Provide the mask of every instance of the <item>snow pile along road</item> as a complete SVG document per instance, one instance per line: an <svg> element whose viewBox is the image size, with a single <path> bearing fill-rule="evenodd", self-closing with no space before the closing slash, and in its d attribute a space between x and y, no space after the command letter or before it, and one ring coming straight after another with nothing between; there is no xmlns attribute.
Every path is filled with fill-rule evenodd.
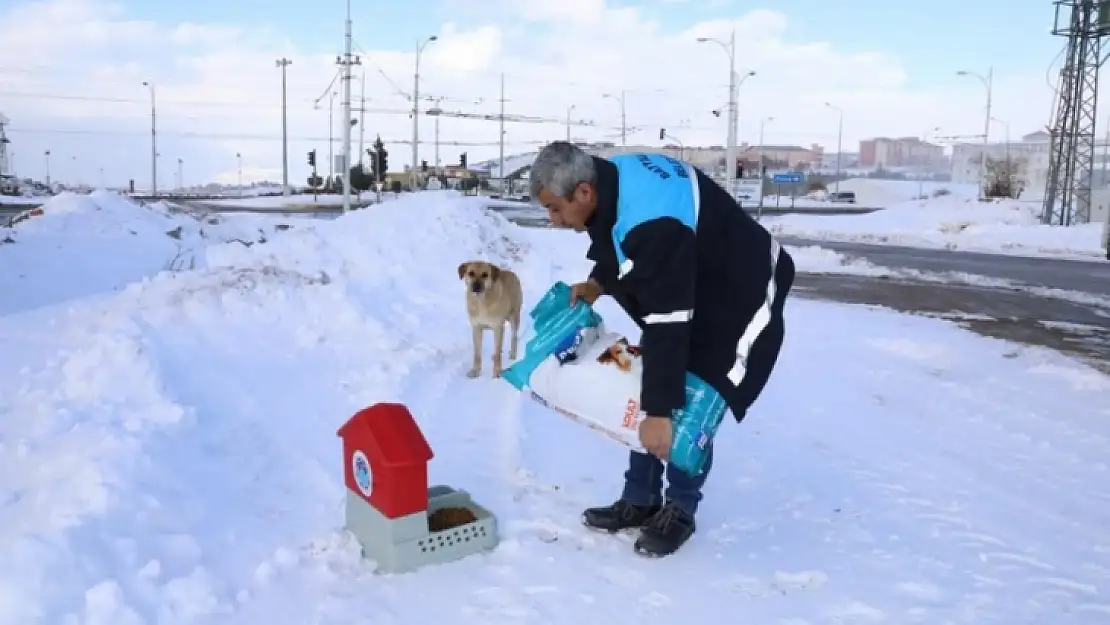
<svg viewBox="0 0 1110 625"><path fill-rule="evenodd" d="M199 268L205 265L203 250L210 245L233 241L240 245L250 245L267 239L294 222L246 215L210 215L202 218L171 210L165 204L156 203L143 206L113 192L98 191L88 195L65 193L49 199L43 207L43 214L22 222L11 228L0 229L0 315L57 303L71 299L119 289L127 284L161 272Z"/></svg>
<svg viewBox="0 0 1110 625"><path fill-rule="evenodd" d="M983 339L942 321L796 299L788 307L789 331L780 369L744 425L723 425L695 539L672 558L649 562L633 554L628 538L593 534L580 526L581 508L611 501L619 491L626 455L619 447L525 398L500 379L469 380L470 334L457 265L481 257L519 272L529 308L555 279L578 280L589 271L583 238L559 231L519 229L470 200L416 195L330 221L308 221L259 245L220 244L204 249L202 269L160 274L110 295L0 319L0 625L272 625L592 623L649 619L711 623L740 612L752 623L1039 623L1099 625L1110 615L1110 557L1106 451L1110 445L1110 384L1105 377L1056 354ZM338 427L356 410L382 400L408 404L436 452L429 480L466 489L500 518L501 545L490 553L400 576L377 576L342 529L343 478ZM601 311L611 325L636 339L632 324L603 299Z"/></svg>
<svg viewBox="0 0 1110 625"><path fill-rule="evenodd" d="M1104 256L1101 246L1101 224L1088 224L1064 228L1042 225L1039 220L1039 204L1012 200L983 202L957 196L941 196L925 200L916 200L894 204L883 210L867 214L826 216L793 214L779 217L765 217L764 222L775 234L821 240L833 240L1032 255L1054 255L1083 258Z"/></svg>

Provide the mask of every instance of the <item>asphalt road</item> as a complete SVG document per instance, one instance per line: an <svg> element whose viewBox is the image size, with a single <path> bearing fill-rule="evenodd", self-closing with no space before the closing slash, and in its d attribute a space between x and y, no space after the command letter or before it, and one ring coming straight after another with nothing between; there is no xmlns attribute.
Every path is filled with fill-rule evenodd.
<svg viewBox="0 0 1110 625"><path fill-rule="evenodd" d="M1030 257L960 251L871 244L812 240L790 237L779 237L783 244L798 246L815 245L851 256L863 258L876 265L892 269L910 269L928 272L961 272L1018 282L1030 286L1071 290L1110 296L1110 262L1088 261Z"/></svg>

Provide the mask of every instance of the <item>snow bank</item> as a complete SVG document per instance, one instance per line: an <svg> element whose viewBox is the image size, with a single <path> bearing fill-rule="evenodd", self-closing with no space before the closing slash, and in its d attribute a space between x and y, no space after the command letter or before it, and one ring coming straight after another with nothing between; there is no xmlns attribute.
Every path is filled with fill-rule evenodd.
<svg viewBox="0 0 1110 625"><path fill-rule="evenodd" d="M43 214L22 222L11 228L0 228L0 316L10 313L119 289L127 284L163 271L204 267L202 250L209 245L232 241L245 245L265 240L294 222L239 215L215 215L200 217L177 211L160 202L142 206L114 192L100 191L87 195L64 193L49 199L43 207Z"/></svg>
<svg viewBox="0 0 1110 625"><path fill-rule="evenodd" d="M858 215L819 216L811 215L791 215L765 218L764 223L775 234L821 240L834 240L1031 255L1054 255L1083 258L1101 257L1101 224L1089 224L1065 228L1042 225L1039 220L1040 207L1036 204L1011 200L983 202L956 196L942 196L936 198L904 202L873 213Z"/></svg>
<svg viewBox="0 0 1110 625"><path fill-rule="evenodd" d="M1110 381L1053 353L984 340L941 321L793 299L781 366L743 427L724 426L694 539L675 557L650 563L634 555L627 537L597 535L579 526L581 508L611 501L618 494L626 456L618 447L528 400L499 379L469 380L470 334L456 265L481 257L514 267L524 280L527 307L556 279L577 280L589 270L583 235L518 228L471 200L417 196L325 222L314 220L259 245L209 246L198 252L203 269L158 274L110 295L0 319L0 625L348 625L352 623L587 623L649 619L711 623L740 609L751 623L896 622L1048 622L1070 613L1082 624L1102 622L1110 602L1097 593L1110 582L1106 551L1092 550L1105 533L1105 451L1110 439ZM406 575L377 576L341 527L343 487L338 427L355 409L391 399L408 403L436 451L429 480L467 489L498 516L502 544L492 552ZM635 337L631 323L602 300L606 321Z"/></svg>

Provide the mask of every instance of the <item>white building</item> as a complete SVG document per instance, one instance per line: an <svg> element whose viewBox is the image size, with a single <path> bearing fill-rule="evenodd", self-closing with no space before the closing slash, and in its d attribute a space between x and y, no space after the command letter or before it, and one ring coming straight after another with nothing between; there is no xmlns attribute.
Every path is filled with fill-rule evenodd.
<svg viewBox="0 0 1110 625"><path fill-rule="evenodd" d="M1018 172L1024 181L1026 189L1042 193L1047 185L1051 148L1050 135L1046 132L1040 131L1023 136L1019 141L991 143L987 144L986 154L988 158L1000 160L1008 157L1022 164ZM951 161L952 182L969 183L977 183L980 179L980 164L984 146L980 143L960 143L954 145ZM1094 157L1094 187L1104 187L1108 182L1102 174L1103 168L1110 168L1110 164L1107 160L1107 141L1096 139Z"/></svg>

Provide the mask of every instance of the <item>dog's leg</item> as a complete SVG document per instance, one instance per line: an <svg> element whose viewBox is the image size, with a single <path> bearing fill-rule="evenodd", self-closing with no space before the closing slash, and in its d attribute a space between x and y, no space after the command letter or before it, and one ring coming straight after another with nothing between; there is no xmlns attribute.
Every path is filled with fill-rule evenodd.
<svg viewBox="0 0 1110 625"><path fill-rule="evenodd" d="M472 368L468 371L467 376L471 378L475 378L479 376L481 371L481 357L483 337L483 328L476 324L472 326L473 353Z"/></svg>
<svg viewBox="0 0 1110 625"><path fill-rule="evenodd" d="M494 344L492 357L493 367L493 377L500 377L502 370L502 357L505 328L504 322L497 324L493 329L494 335Z"/></svg>
<svg viewBox="0 0 1110 625"><path fill-rule="evenodd" d="M511 335L509 356L510 360L515 361L518 354L518 340L520 321L520 313L517 309L510 319L510 323Z"/></svg>

